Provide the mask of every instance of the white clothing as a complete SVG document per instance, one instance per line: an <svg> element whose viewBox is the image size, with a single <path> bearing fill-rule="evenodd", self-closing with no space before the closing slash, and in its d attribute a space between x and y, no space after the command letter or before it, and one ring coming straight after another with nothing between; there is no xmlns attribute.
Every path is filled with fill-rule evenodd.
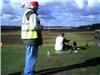
<svg viewBox="0 0 100 75"><path fill-rule="evenodd" d="M55 48L56 51L59 51L63 49L63 43L64 37L62 37L61 35L56 37Z"/></svg>
<svg viewBox="0 0 100 75"><path fill-rule="evenodd" d="M28 12L33 10L30 9L26 10L23 16L22 25L31 25L32 29L39 29L39 25L40 26L38 22L38 20L39 20L37 15L34 13L32 13L29 17L29 21L27 20L26 15L27 11Z"/></svg>

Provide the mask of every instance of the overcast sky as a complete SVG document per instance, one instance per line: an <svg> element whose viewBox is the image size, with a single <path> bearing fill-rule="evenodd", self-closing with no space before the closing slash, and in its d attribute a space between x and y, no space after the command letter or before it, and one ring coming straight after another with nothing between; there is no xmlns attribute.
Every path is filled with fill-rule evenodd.
<svg viewBox="0 0 100 75"><path fill-rule="evenodd" d="M100 23L100 0L38 0L39 4L40 4L39 9L38 11L41 22L42 25L47 26L75 26L86 25L90 24L90 25L94 23ZM28 7L29 2L33 0L1 0L0 3L1 5L0 6L1 18L0 16L1 21L1 25L11 25L9 26L16 25L21 26L21 22L23 13ZM26 8L21 8L19 7L23 4L27 5L24 7Z"/></svg>

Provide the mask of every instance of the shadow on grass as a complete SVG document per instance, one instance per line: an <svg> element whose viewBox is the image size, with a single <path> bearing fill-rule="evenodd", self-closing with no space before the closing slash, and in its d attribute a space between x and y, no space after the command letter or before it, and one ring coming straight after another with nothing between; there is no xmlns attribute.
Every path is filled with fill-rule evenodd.
<svg viewBox="0 0 100 75"><path fill-rule="evenodd" d="M36 72L35 74L40 75L49 75L53 74L64 71L69 70L75 69L88 67L91 66L95 66L100 64L100 57L96 57L91 59L84 61L86 62L76 64L63 67L52 68L48 69L41 70ZM19 72L18 72L10 74L8 75L21 75L22 73L22 71L21 71Z"/></svg>
<svg viewBox="0 0 100 75"><path fill-rule="evenodd" d="M85 62L77 64L67 66L63 67L52 68L48 69L41 70L36 73L39 75L49 75L53 74L64 71L69 70L75 69L88 67L91 66L95 66L100 64L100 57L95 57L97 58L93 58L85 61Z"/></svg>
<svg viewBox="0 0 100 75"><path fill-rule="evenodd" d="M18 71L20 72L13 73L11 74L7 74L10 75L22 75L22 71Z"/></svg>
<svg viewBox="0 0 100 75"><path fill-rule="evenodd" d="M9 74L7 75L24 75L24 72L22 71L18 71L20 72L17 72ZM36 71L33 72L36 74Z"/></svg>

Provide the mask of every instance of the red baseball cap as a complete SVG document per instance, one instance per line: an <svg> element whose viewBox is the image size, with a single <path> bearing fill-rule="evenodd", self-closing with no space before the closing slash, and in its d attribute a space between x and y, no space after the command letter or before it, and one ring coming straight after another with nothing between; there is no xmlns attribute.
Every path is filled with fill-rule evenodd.
<svg viewBox="0 0 100 75"><path fill-rule="evenodd" d="M38 6L39 5L37 1L33 1L29 4L32 6Z"/></svg>

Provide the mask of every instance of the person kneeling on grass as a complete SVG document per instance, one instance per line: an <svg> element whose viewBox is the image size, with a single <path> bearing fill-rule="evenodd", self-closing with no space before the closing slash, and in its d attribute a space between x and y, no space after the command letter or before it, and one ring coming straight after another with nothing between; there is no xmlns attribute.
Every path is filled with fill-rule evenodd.
<svg viewBox="0 0 100 75"><path fill-rule="evenodd" d="M62 33L56 37L55 48L56 51L60 51L67 50L72 48L73 47L67 44L71 41L66 39L65 40L64 33Z"/></svg>

